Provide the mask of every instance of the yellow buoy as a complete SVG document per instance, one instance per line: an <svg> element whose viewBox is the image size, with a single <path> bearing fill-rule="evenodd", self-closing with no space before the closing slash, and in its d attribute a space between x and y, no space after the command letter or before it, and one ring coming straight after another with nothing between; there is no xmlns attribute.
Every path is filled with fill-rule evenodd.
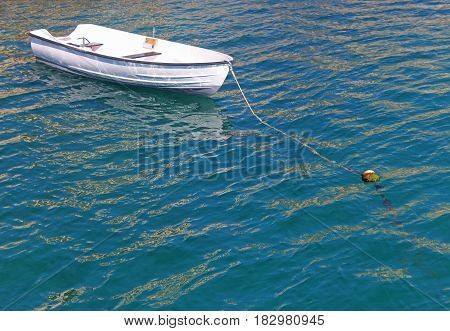
<svg viewBox="0 0 450 331"><path fill-rule="evenodd" d="M371 170L367 170L363 172L361 176L362 176L362 180L365 182L376 182L380 180L380 176L375 173L375 171Z"/></svg>

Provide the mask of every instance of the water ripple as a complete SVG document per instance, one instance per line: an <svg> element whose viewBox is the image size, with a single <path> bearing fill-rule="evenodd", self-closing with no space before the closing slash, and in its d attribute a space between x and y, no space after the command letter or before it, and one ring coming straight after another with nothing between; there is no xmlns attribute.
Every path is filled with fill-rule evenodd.
<svg viewBox="0 0 450 331"><path fill-rule="evenodd" d="M448 183L449 87L449 7L445 1L352 1L335 2L293 1L250 1L240 4L213 0L184 3L177 1L123 2L98 1L92 3L63 1L51 6L31 1L3 1L0 11L0 192L0 303L9 309L68 310L148 309L339 310L426 310L443 308L414 291L414 285L444 305L449 303ZM29 47L27 31L44 27L59 35L67 34L76 24L89 22L149 35L154 25L158 37L222 51L235 57L234 68L256 111L270 123L300 138L329 157L359 171L375 167L382 176L381 188L374 188L289 143L254 121L230 79L212 99L105 83L57 71L35 61ZM383 198L392 202L389 210L383 204Z"/></svg>

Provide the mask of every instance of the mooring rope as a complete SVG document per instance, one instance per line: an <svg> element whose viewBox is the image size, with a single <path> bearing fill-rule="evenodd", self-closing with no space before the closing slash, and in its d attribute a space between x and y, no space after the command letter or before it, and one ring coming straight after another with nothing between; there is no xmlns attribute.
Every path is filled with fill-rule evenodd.
<svg viewBox="0 0 450 331"><path fill-rule="evenodd" d="M365 182L364 173L362 173L343 165L340 163L325 156L320 153L315 149L307 144L296 137L288 134L280 129L278 129L262 119L253 109L243 90L240 85L232 66L231 62L228 62L229 69L246 104L249 109L255 118L262 124L277 132L298 143L307 149L312 153L322 159L336 166L345 170L350 173L355 174L362 177ZM398 225L403 225L397 220L397 215L393 207L391 202L381 191L383 187L377 183L375 186L376 192L380 195L383 204L389 212L393 212L393 221ZM371 170L365 171L367 172L372 172L378 179L373 181L378 181L380 177Z"/></svg>
<svg viewBox="0 0 450 331"><path fill-rule="evenodd" d="M244 93L237 78L232 65L229 61L228 64L231 73L245 102L247 106L255 118L262 124L281 134L298 143L310 151L310 152L324 160L351 173L356 175L361 176L361 173L341 164L340 163L325 156L320 153L315 149L307 144L296 137L288 134L280 129L278 129L262 119L253 109Z"/></svg>

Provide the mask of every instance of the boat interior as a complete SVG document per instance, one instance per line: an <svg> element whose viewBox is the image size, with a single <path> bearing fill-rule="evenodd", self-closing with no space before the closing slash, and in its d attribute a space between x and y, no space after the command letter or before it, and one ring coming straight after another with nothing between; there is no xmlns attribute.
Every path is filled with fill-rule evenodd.
<svg viewBox="0 0 450 331"><path fill-rule="evenodd" d="M211 63L229 61L233 60L231 57L225 54L206 49L169 41L121 31L91 24L79 24L73 32L66 36L56 37L52 36L47 30L39 30L33 31L33 33L40 32L55 41L95 53L115 57L143 61L167 63Z"/></svg>

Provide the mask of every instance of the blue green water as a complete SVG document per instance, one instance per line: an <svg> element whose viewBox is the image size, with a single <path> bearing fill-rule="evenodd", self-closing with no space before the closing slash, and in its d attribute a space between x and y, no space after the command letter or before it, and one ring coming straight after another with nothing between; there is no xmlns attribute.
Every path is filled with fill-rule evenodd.
<svg viewBox="0 0 450 331"><path fill-rule="evenodd" d="M98 310L215 310L414 310L445 309L450 306L449 179L450 30L448 2L440 1L248 1L241 3L218 1L156 1L139 3L126 1L62 2L48 5L26 1L5 1L0 8L0 310ZM257 113L275 126L302 137L323 154L359 171L374 168L383 176L379 192L356 176L330 165L259 124L246 109L230 76L213 99L115 85L62 73L35 62L27 38L27 31L43 27L59 35L70 32L76 24L88 22L148 35L155 25L157 36L224 52L235 58L235 70ZM393 203L384 207L381 193Z"/></svg>

